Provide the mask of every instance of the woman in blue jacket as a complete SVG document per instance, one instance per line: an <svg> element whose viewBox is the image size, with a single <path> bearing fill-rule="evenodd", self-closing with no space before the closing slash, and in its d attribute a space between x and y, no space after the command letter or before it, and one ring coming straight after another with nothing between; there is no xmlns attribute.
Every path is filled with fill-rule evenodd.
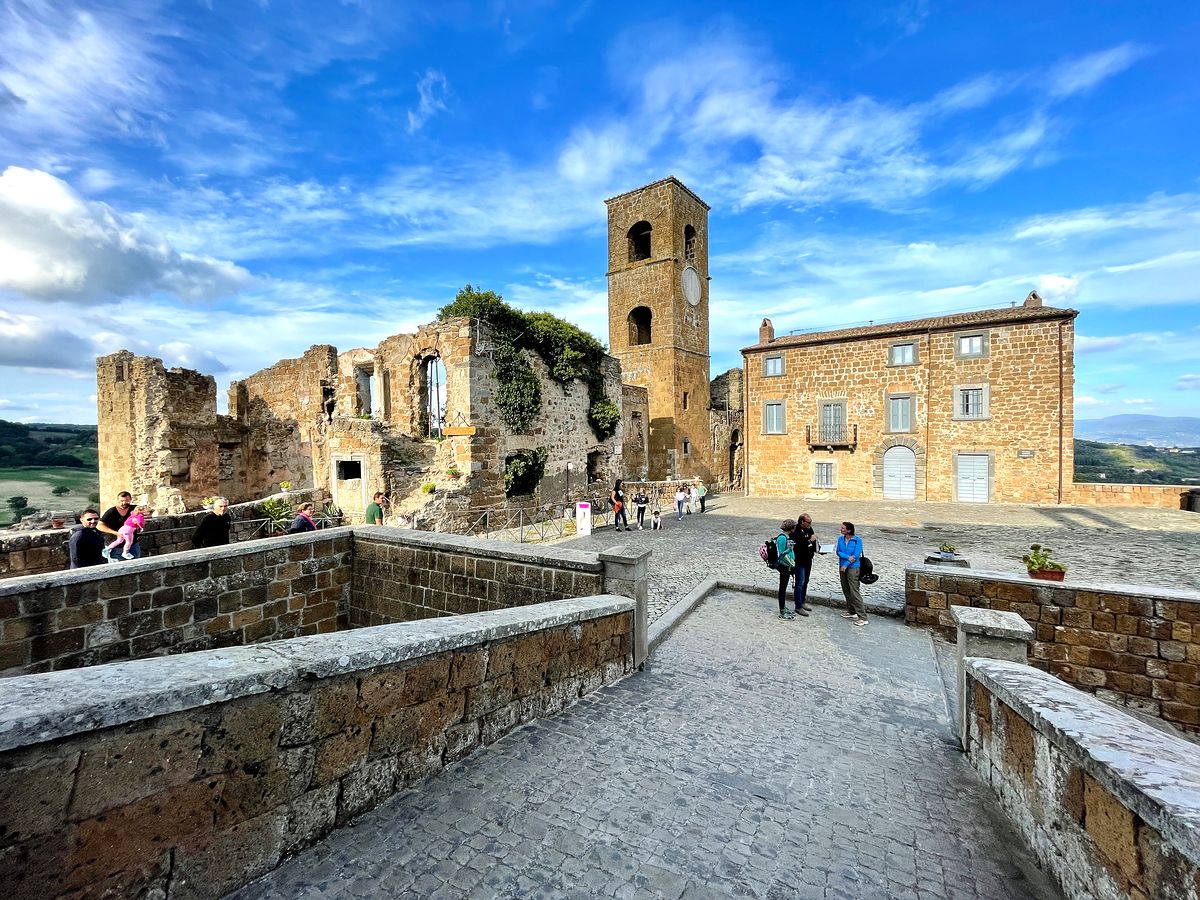
<svg viewBox="0 0 1200 900"><path fill-rule="evenodd" d="M867 620L861 594L860 575L860 561L863 555L863 542L855 533L855 526L850 522L843 522L840 527L840 535L837 542L836 550L839 560L839 568L841 588L846 601L847 611L843 614L843 618L852 619L851 625L866 626Z"/></svg>

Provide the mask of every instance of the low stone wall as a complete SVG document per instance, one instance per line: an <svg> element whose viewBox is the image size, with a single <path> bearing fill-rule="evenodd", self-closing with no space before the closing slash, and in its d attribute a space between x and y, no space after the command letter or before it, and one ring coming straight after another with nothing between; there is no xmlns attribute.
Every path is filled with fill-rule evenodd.
<svg viewBox="0 0 1200 900"><path fill-rule="evenodd" d="M973 659L966 661L968 734L964 736L968 756L1033 850L1041 866L1053 874L1068 897L1200 900L1200 760L1195 745L1151 728L1033 668L1013 662Z"/></svg>
<svg viewBox="0 0 1200 900"><path fill-rule="evenodd" d="M596 595L603 592L603 565L596 554L551 547L537 549L503 541L445 535L387 527L357 530L353 563L353 589L349 619L352 627L386 624L425 618L495 610L565 598Z"/></svg>
<svg viewBox="0 0 1200 900"><path fill-rule="evenodd" d="M905 623L934 627L949 640L955 640L955 626L949 606L967 606L1019 613L1035 631L1029 663L1105 700L1164 719L1188 731L1200 731L1200 594L1150 586L1037 581L1025 575L958 569L948 571L934 566L912 565L906 568Z"/></svg>
<svg viewBox="0 0 1200 900"><path fill-rule="evenodd" d="M60 529L24 532L0 531L0 579L69 569L69 558L67 548L71 527ZM201 510L183 514L157 516L147 519L145 529L138 539L144 556L157 556L191 549L191 535L208 510ZM228 512L232 520L231 538L234 542L247 541L262 536L261 501L231 505ZM289 493L288 499L295 507L307 500L320 499L316 496L324 492L302 491Z"/></svg>
<svg viewBox="0 0 1200 900"><path fill-rule="evenodd" d="M602 596L278 642L268 646L222 650L108 665L89 670L0 681L0 855L9 896L45 898L95 896L219 897L260 875L341 824L533 718L554 713L633 669L634 602L625 598Z"/></svg>
<svg viewBox="0 0 1200 900"><path fill-rule="evenodd" d="M1183 509L1189 486L1133 484L1114 484L1106 483L1073 483L1065 501L1074 505L1140 507L1171 509Z"/></svg>
<svg viewBox="0 0 1200 900"><path fill-rule="evenodd" d="M86 666L166 652L186 652L333 631L348 618L350 592L351 528L339 528L69 571L0 580L0 677Z"/></svg>

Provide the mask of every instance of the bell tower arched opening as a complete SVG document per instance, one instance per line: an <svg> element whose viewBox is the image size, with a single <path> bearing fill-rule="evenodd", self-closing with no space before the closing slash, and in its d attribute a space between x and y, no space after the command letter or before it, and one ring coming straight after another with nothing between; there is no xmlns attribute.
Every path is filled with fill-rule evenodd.
<svg viewBox="0 0 1200 900"><path fill-rule="evenodd" d="M631 262L650 259L652 254L652 225L647 221L643 220L634 224L628 231L628 238L629 260Z"/></svg>
<svg viewBox="0 0 1200 900"><path fill-rule="evenodd" d="M633 309L628 315L629 333L629 343L632 346L652 344L652 312L649 307L640 306Z"/></svg>

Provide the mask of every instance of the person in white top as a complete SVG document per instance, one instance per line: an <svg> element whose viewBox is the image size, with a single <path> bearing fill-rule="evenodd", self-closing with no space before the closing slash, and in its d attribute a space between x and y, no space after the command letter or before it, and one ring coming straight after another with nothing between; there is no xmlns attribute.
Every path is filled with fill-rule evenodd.
<svg viewBox="0 0 1200 900"><path fill-rule="evenodd" d="M677 515L677 520L682 521L685 511L685 505L688 498L688 494L684 486L685 485L679 484L674 496Z"/></svg>

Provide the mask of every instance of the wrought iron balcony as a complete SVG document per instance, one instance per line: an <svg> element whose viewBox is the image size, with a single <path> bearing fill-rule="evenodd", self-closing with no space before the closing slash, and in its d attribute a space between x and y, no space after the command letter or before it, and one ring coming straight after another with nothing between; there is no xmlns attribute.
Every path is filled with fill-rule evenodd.
<svg viewBox="0 0 1200 900"><path fill-rule="evenodd" d="M821 449L833 450L838 449L847 449L851 452L855 451L858 445L858 425L805 425L806 442L810 450Z"/></svg>

